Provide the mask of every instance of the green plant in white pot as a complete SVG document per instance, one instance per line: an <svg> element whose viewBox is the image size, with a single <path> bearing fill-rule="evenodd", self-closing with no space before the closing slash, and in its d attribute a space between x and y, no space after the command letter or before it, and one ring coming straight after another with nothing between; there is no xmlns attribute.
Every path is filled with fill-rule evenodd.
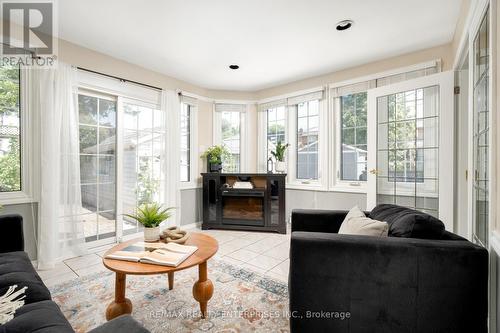
<svg viewBox="0 0 500 333"><path fill-rule="evenodd" d="M156 203L152 203L150 204L145 204L138 207L136 214L126 214L124 215L135 220L144 226L144 240L150 242L159 240L160 236L160 225L163 221L167 220L171 217L173 213L174 207L164 208L160 204Z"/></svg>
<svg viewBox="0 0 500 333"><path fill-rule="evenodd" d="M228 148L223 145L215 145L208 148L200 157L207 159L207 172L219 172L223 169L222 165L225 161L226 163L231 161L232 156Z"/></svg>
<svg viewBox="0 0 500 333"><path fill-rule="evenodd" d="M285 155L286 151L289 146L289 144L283 144L280 142L278 142L275 148L275 150L271 151L271 153L275 159L276 161L275 168L276 172L278 172L282 173L286 171Z"/></svg>

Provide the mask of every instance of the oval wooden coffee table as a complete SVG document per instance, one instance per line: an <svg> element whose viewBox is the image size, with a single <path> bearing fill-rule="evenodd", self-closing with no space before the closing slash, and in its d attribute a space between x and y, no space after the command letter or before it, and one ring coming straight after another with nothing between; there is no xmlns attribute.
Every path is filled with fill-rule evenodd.
<svg viewBox="0 0 500 333"><path fill-rule="evenodd" d="M193 287L193 296L195 300L199 302L202 318L205 318L207 311L207 304L213 293L213 283L208 279L207 272L207 260L211 258L218 250L218 242L213 238L207 235L199 233L192 233L184 245L193 245L198 247L197 251L177 267L172 267L110 259L106 259L105 256L113 252L118 251L134 243L143 241L143 238L138 238L118 244L104 253L103 265L116 273L115 286L115 300L107 307L106 314L106 319L110 320L123 314L130 314L132 311L132 305L130 300L125 297L126 283L126 274L139 275L168 274L169 290L173 289L174 281L174 272L182 270L198 265L199 269L199 278Z"/></svg>

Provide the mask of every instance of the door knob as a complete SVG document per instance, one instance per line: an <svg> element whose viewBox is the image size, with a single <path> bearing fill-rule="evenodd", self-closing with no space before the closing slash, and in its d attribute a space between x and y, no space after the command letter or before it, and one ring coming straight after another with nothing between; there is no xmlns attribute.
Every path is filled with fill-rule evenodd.
<svg viewBox="0 0 500 333"><path fill-rule="evenodd" d="M371 169L369 172L372 174L376 175L380 172L376 169Z"/></svg>

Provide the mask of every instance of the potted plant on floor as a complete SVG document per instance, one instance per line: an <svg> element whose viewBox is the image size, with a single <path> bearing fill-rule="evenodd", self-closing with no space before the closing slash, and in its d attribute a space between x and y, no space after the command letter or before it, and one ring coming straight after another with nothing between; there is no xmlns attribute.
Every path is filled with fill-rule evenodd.
<svg viewBox="0 0 500 333"><path fill-rule="evenodd" d="M221 145L215 145L210 147L202 154L201 158L206 158L207 162L207 172L220 172L222 169L222 165L223 161L228 160L232 157L229 151L225 146Z"/></svg>
<svg viewBox="0 0 500 333"><path fill-rule="evenodd" d="M271 153L274 157L276 159L275 168L276 172L283 173L286 171L285 155L286 151L289 146L289 144L288 143L283 145L281 142L278 142L275 148L275 150L271 151Z"/></svg>
<svg viewBox="0 0 500 333"><path fill-rule="evenodd" d="M144 240L150 242L157 241L160 237L160 225L163 221L167 220L172 216L172 212L175 208L174 207L164 208L160 205L156 203L149 204L145 204L137 208L137 213L133 215L131 214L126 214L124 215L135 220L144 226Z"/></svg>

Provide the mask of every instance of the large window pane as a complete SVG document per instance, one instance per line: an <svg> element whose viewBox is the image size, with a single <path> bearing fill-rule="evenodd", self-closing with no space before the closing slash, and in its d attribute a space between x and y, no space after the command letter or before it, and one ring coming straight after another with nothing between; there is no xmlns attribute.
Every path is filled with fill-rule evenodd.
<svg viewBox="0 0 500 333"><path fill-rule="evenodd" d="M123 106L124 113L123 149L122 187L125 191L122 195L123 213L128 214L135 214L138 206L155 202L161 202L163 188L161 185L164 181L164 173L162 169L165 156L164 151L166 135L162 112L153 106L149 107L136 105L125 102ZM142 230L142 226L134 220L123 216L123 235L132 234Z"/></svg>
<svg viewBox="0 0 500 333"><path fill-rule="evenodd" d="M315 100L298 104L297 107L297 169L297 179L318 179L318 156L319 122L318 118L319 110L319 101Z"/></svg>
<svg viewBox="0 0 500 333"><path fill-rule="evenodd" d="M275 150L276 146L279 142L285 145L285 106L281 106L273 108L267 110L267 152L267 159L272 158L271 151Z"/></svg>
<svg viewBox="0 0 500 333"><path fill-rule="evenodd" d="M181 144L180 147L181 152L180 171L180 180L184 182L190 181L190 163L191 165L190 156L190 143L190 127L191 105L184 103L182 103L180 119Z"/></svg>
<svg viewBox="0 0 500 333"><path fill-rule="evenodd" d="M230 151L231 157L230 161L224 161L223 166L223 171L228 173L239 172L240 168L240 151L241 134L240 130L241 116L239 112L221 112L221 130L222 142L225 147Z"/></svg>
<svg viewBox="0 0 500 333"><path fill-rule="evenodd" d="M490 34L489 29L489 9L485 15L475 38L474 43L474 64L473 69L474 73L473 96L474 101L473 106L473 115L474 119L473 128L473 156L474 162L473 185L473 192L474 240L487 247L489 240L489 231L488 227L490 218L490 172L489 167L490 163L489 158L490 152L489 137L490 133L489 128L490 107L489 74L490 46L488 42Z"/></svg>
<svg viewBox="0 0 500 333"><path fill-rule="evenodd" d="M86 240L91 241L102 239L114 236L116 231L116 150L116 101L106 98L102 98L89 94L82 93L78 95L79 111L80 163L80 169L82 204L82 210Z"/></svg>
<svg viewBox="0 0 500 333"><path fill-rule="evenodd" d="M367 92L361 92L340 97L341 129L341 156L340 179L348 181L366 181L367 177L367 152L366 148L367 140Z"/></svg>
<svg viewBox="0 0 500 333"><path fill-rule="evenodd" d="M20 80L19 69L15 67L0 66L0 192L8 192L21 191L21 173L20 120L21 114L19 93L20 95Z"/></svg>

